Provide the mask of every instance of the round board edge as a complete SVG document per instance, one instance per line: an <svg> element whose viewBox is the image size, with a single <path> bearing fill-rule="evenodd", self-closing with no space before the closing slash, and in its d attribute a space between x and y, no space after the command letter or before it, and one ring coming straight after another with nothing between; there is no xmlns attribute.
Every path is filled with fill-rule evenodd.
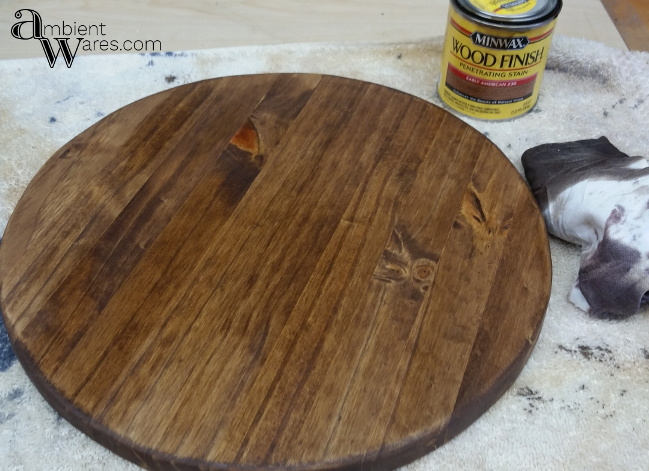
<svg viewBox="0 0 649 471"><path fill-rule="evenodd" d="M41 373L34 363L29 352L15 336L15 332L7 326L4 295L0 299L0 305L8 335L17 357L27 375L47 402L65 419L86 435L123 458L148 469L196 469L219 470L229 469L252 470L298 469L308 471L342 470L363 469L363 456L352 457L348 460L295 466L264 466L260 467L242 466L233 466L229 463L214 463L191 458L183 459L141 446L116 434L109 429L93 422L92 418L71 406L71 402L58 391ZM548 268L545 298L534 337L527 347L522 349L512 363L511 368L498 377L482 397L472 403L461 418L453 415L440 434L436 429L434 435L439 438L431 441L427 436L419 437L406 445L409 451L404 459L403 448L396 447L381 454L381 464L374 463L373 469L392 469L409 463L429 453L458 435L489 409L509 389L524 367L537 342L549 303L552 274L551 256L547 231L543 248ZM454 120L460 121L474 132L478 133L492 145L512 169L522 184L529 188L525 180L505 154L485 135L445 108L412 94L380 83L329 74L303 74L266 73L262 74L244 74L211 78L171 87L143 97L114 110L68 141L48 158L27 185L7 223L5 234L10 228L12 220L21 201L50 160L55 158L74 139L124 108L160 94L171 93L176 89L204 82L255 75L279 76L284 75L304 75L328 77L377 85L414 98L440 110ZM4 257L4 243L0 243L0 291L5 276ZM537 216L543 221L540 210L528 190L525 196L533 201Z"/></svg>

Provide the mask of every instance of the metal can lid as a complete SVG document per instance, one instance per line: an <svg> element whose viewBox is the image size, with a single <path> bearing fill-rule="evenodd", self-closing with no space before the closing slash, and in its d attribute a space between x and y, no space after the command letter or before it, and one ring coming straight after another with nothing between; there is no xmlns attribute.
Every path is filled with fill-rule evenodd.
<svg viewBox="0 0 649 471"><path fill-rule="evenodd" d="M546 20L553 19L557 17L562 6L562 0L452 0L452 3L456 3L460 8L472 16L476 16L490 23L501 24L512 24L512 25L537 23Z"/></svg>

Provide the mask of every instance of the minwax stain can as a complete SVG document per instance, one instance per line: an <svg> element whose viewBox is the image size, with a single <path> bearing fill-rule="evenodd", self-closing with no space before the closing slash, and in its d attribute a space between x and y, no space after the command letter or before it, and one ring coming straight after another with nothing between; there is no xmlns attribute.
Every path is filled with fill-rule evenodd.
<svg viewBox="0 0 649 471"><path fill-rule="evenodd" d="M451 0L443 54L441 75L438 85L438 93L443 102L453 109L468 116L488 120L501 120L514 118L529 112L536 103L556 21L562 6L562 0Z"/></svg>

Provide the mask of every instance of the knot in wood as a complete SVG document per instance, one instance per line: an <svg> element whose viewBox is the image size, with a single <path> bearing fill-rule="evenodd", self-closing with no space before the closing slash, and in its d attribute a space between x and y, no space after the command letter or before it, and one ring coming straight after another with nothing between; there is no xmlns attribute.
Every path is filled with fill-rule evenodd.
<svg viewBox="0 0 649 471"><path fill-rule="evenodd" d="M434 262L428 259L419 259L414 262L412 269L412 276L415 281L422 282L431 281L433 277L434 273Z"/></svg>

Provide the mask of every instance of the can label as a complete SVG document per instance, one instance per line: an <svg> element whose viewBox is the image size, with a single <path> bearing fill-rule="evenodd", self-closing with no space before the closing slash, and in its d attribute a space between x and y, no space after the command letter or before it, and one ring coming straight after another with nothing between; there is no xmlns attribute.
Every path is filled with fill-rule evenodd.
<svg viewBox="0 0 649 471"><path fill-rule="evenodd" d="M514 31L498 28L492 28L477 24L463 17L451 5L443 53L441 77L438 86L438 92L442 100L450 107L466 115L483 119L496 120L516 117L529 111L537 101L541 80L546 63L556 19L534 29L526 31Z"/></svg>
<svg viewBox="0 0 649 471"><path fill-rule="evenodd" d="M536 4L536 0L469 0L471 4L472 4L479 9L486 12L497 13L500 15L513 15L527 12L533 9Z"/></svg>

